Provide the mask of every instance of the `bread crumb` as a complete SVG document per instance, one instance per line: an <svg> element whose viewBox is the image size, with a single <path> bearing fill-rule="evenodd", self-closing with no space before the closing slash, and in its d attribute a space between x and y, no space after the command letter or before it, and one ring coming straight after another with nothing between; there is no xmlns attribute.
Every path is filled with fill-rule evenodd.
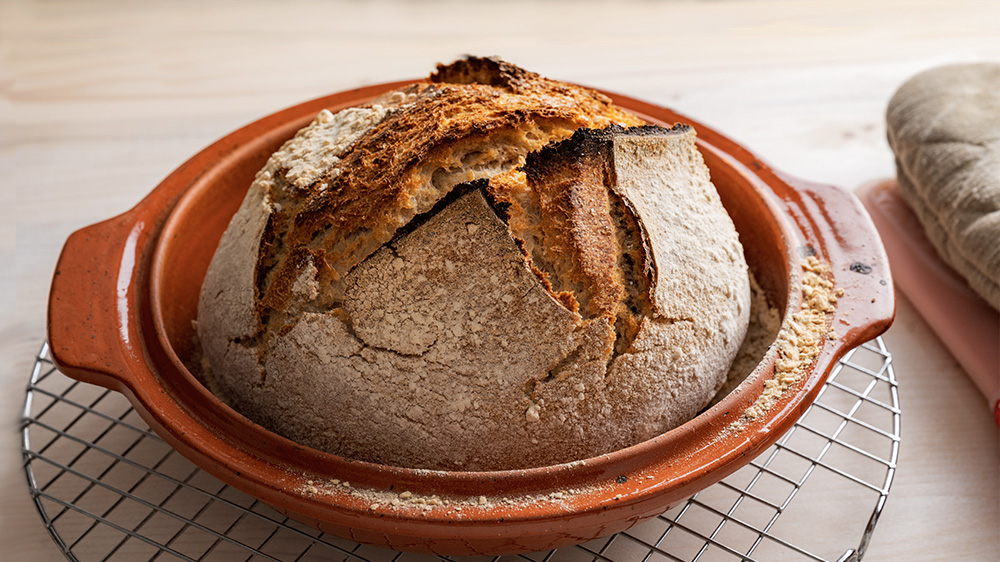
<svg viewBox="0 0 1000 562"><path fill-rule="evenodd" d="M777 340L778 355L773 378L765 382L764 390L753 405L745 411L743 417L748 420L752 420L764 414L775 404L785 391L801 379L816 359L823 347L823 335L834 333L828 329L829 318L835 309L830 297L835 294L829 265L821 262L814 256L809 256L802 265L802 292L804 298L801 309L790 316L779 332Z"/></svg>
<svg viewBox="0 0 1000 562"><path fill-rule="evenodd" d="M491 510L504 506L516 508L538 503L562 504L576 495L583 493L592 493L597 487L562 489L545 493L513 495L493 498L480 494L465 496L444 496L436 494L420 494L408 490L397 493L391 490L379 489L345 488L343 481L332 479L327 481L306 480L313 483L303 485L299 492L313 496L348 494L367 503L366 511L415 509L424 512L442 509L453 513L460 513L467 510Z"/></svg>
<svg viewBox="0 0 1000 562"><path fill-rule="evenodd" d="M536 422L540 420L539 409L540 409L538 404L532 403L528 408L526 412L526 419L532 422Z"/></svg>

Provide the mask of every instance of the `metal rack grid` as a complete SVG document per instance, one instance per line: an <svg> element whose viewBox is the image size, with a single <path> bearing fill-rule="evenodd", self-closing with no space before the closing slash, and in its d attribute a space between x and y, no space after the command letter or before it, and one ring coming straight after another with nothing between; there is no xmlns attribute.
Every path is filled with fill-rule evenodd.
<svg viewBox="0 0 1000 562"><path fill-rule="evenodd" d="M263 561L428 562L436 557L396 552L362 545L303 526L197 468L153 434L121 395L62 376L52 364L46 344L37 355L27 390L22 425L24 466L31 494L48 531L68 559L84 561L182 560L189 561ZM857 561L862 558L886 500L895 470L899 444L900 414L897 385L889 352L879 337L850 352L836 367L815 403L788 433L750 464L660 516L613 536L572 547L526 555L468 559L477 561L571 562L765 560ZM824 521L831 532L805 535L795 523L802 521Z"/></svg>

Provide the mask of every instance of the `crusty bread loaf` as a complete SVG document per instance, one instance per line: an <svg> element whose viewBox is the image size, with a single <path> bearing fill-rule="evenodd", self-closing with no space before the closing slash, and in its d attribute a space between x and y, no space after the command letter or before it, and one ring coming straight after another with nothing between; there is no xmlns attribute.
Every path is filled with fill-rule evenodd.
<svg viewBox="0 0 1000 562"><path fill-rule="evenodd" d="M641 120L618 109L600 94L542 78L495 59L468 59L439 69L430 82L389 94L365 107L323 114L276 153L258 176L225 234L205 279L199 306L198 333L213 374L231 403L249 418L300 443L356 459L408 467L471 470L520 468L577 460L631 445L682 423L697 413L719 388L746 331L749 308L747 269L734 227L715 193L689 127L635 127Z"/></svg>

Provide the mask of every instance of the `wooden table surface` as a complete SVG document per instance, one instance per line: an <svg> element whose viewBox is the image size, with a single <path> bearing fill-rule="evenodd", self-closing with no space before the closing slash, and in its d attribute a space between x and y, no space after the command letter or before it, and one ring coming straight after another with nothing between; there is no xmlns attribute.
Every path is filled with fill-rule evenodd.
<svg viewBox="0 0 1000 562"><path fill-rule="evenodd" d="M63 241L73 230L129 209L179 163L213 140L258 117L294 103L346 88L427 74L434 65L467 53L497 55L546 75L619 92L678 109L743 143L776 167L801 177L854 189L865 182L893 175L892 156L885 141L883 114L890 95L903 80L923 69L948 62L1000 60L1000 2L861 1L563 2L182 2L178 3L80 2L0 2L0 198L0 330L0 560L60 560L29 499L18 452L17 422L34 353L44 337L46 297L52 269ZM904 296L898 296L896 325L885 335L900 383L903 429L898 474L866 560L1000 560L1000 496L998 434L982 397Z"/></svg>

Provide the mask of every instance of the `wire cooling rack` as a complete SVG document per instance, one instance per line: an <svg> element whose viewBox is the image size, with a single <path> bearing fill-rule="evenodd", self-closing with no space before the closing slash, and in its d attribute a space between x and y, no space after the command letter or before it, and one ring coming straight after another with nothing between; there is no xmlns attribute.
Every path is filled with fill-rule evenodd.
<svg viewBox="0 0 1000 562"><path fill-rule="evenodd" d="M46 344L37 355L27 390L22 424L24 465L31 494L47 529L69 560L90 561L184 560L189 561L256 561L431 562L436 557L395 552L354 543L303 526L197 468L155 435L120 394L71 380L55 370ZM758 561L804 560L848 562L861 560L886 500L895 470L899 444L900 414L897 385L888 351L879 337L854 350L837 364L815 403L791 430L749 465L664 514L614 536L571 547L526 555L469 559L478 562L636 562L743 560ZM827 528L827 533L805 533L803 528Z"/></svg>

